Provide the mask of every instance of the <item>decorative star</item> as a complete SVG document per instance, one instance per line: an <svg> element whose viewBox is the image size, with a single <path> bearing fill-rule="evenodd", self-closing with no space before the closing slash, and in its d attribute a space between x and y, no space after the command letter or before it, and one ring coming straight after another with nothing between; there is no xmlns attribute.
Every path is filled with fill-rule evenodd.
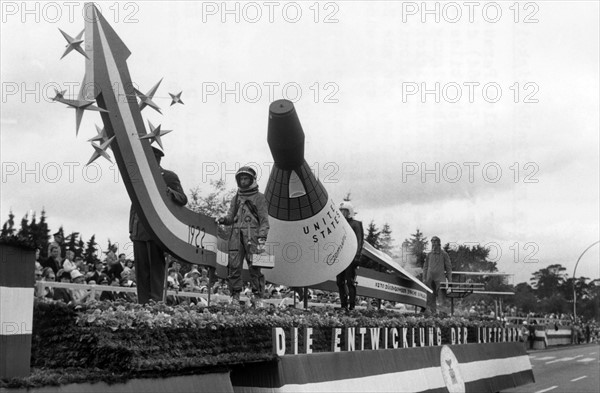
<svg viewBox="0 0 600 393"><path fill-rule="evenodd" d="M85 52L80 46L84 41L80 38L83 36L85 29L83 30L74 38L70 36L60 29L59 30L67 41L66 49L64 53L61 58L63 58L74 49L78 52L84 56L89 59L89 58Z"/></svg>
<svg viewBox="0 0 600 393"><path fill-rule="evenodd" d="M106 151L113 140L114 140L115 136L113 136L99 146L92 142L92 146L95 150L93 154L90 159L86 165L86 166L90 164L95 161L95 160L101 156L105 158L110 162L112 163L112 161L110 157L106 152Z"/></svg>
<svg viewBox="0 0 600 393"><path fill-rule="evenodd" d="M63 103L76 110L76 136L78 133L84 110L90 110L104 112L108 112L108 111L91 104L95 102L83 99L84 95L84 91L83 87L79 90L78 100L66 99L64 97L64 91L60 92L56 91L56 95L53 100Z"/></svg>
<svg viewBox="0 0 600 393"><path fill-rule="evenodd" d="M141 93L138 89L134 89L136 93L140 99L140 111L144 109L147 105L148 106L154 109L158 112L162 114L160 109L157 104L152 101L152 99L162 81L162 77L161 80L145 94Z"/></svg>
<svg viewBox="0 0 600 393"><path fill-rule="evenodd" d="M61 102L75 109L76 113L76 136L78 133L84 110L90 110L104 112L109 112L102 108L96 107L98 106L93 105L94 101L80 100L73 100L67 99L61 98L63 99L57 99L57 101Z"/></svg>
<svg viewBox="0 0 600 393"><path fill-rule="evenodd" d="M97 135L87 141L90 142L99 141L101 144L108 140L108 137L104 128L101 128L96 125L95 126L97 133Z"/></svg>
<svg viewBox="0 0 600 393"><path fill-rule="evenodd" d="M148 119L148 123L151 130L150 133L140 137L140 139L151 139L151 143L155 140L163 150L164 150L161 139L162 136L172 131L173 130L161 130L161 125L157 126L159 127L154 127L150 121Z"/></svg>
<svg viewBox="0 0 600 393"><path fill-rule="evenodd" d="M51 100L55 101L59 101L64 98L64 94L66 93L66 90L59 91L56 89L54 89L56 94L55 97Z"/></svg>
<svg viewBox="0 0 600 393"><path fill-rule="evenodd" d="M172 100L171 104L169 105L171 106L177 103L184 104L180 97L181 97L182 92L181 92L177 94L167 93L171 96Z"/></svg>

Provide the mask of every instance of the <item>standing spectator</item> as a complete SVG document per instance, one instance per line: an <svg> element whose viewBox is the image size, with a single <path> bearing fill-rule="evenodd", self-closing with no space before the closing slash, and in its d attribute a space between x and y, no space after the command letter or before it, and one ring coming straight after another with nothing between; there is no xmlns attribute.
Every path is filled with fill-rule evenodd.
<svg viewBox="0 0 600 393"><path fill-rule="evenodd" d="M118 292L108 291L103 291L100 296L100 300L102 301L106 300L113 301L118 299ZM109 279L108 275L107 277L102 279L102 285L107 285L110 281L110 286L114 287L118 287L120 286L120 282L119 278Z"/></svg>
<svg viewBox="0 0 600 393"><path fill-rule="evenodd" d="M55 288L54 290L53 299L56 300L62 301L67 304L73 301L73 295L70 289L66 288ZM62 270L60 270L56 275L60 280L60 282L65 283L71 283L71 274Z"/></svg>
<svg viewBox="0 0 600 393"><path fill-rule="evenodd" d="M137 286L138 302L143 304L151 300L159 301L163 299L165 275L165 260L164 253L160 246L153 241L148 231L144 226L133 206L131 208L129 226L130 237L133 242L134 248L134 257L136 264L136 280ZM183 206L187 203L187 198L184 192L179 179L175 173L161 168L162 176L167 186L166 192L176 204ZM164 153L158 149L152 147L154 154L159 165L162 157Z"/></svg>
<svg viewBox="0 0 600 393"><path fill-rule="evenodd" d="M124 267L126 266L126 255L123 253L122 253L118 255L118 260L120 264Z"/></svg>
<svg viewBox="0 0 600 393"><path fill-rule="evenodd" d="M122 273L124 269L120 262L112 251L108 251L106 259L106 273L112 281L115 278L121 279L121 273Z"/></svg>
<svg viewBox="0 0 600 393"><path fill-rule="evenodd" d="M133 287L135 286L135 282L131 279L131 275L130 271L126 271L124 270L121 274L121 281L120 285L123 287Z"/></svg>
<svg viewBox="0 0 600 393"><path fill-rule="evenodd" d="M218 224L233 225L228 245L229 249L228 262L228 275L230 291L232 296L232 303L239 305L240 294L243 288L242 274L244 258L247 260L253 296L251 300L255 306L262 306L262 298L264 293L265 279L260 267L252 265L252 254L259 254L264 251L264 247L269 230L269 220L266 200L263 194L259 193L255 170L248 166L244 166L238 170L235 176L238 187L238 191L233 198L227 215L218 219Z"/></svg>
<svg viewBox="0 0 600 393"><path fill-rule="evenodd" d="M179 274L175 268L171 267L168 271L167 284L167 289L177 292L182 290L183 281L179 281ZM166 300L167 304L172 305L176 305L180 304L181 298L177 296L167 295Z"/></svg>
<svg viewBox="0 0 600 393"><path fill-rule="evenodd" d="M185 276L184 281L187 281L191 287L193 292L194 291L198 291L200 286L200 273L197 268L196 265L193 265L190 271L191 272L186 273Z"/></svg>
<svg viewBox="0 0 600 393"><path fill-rule="evenodd" d="M36 255L35 268L39 270L42 270L43 268L41 259L41 250L38 246L38 248L36 248Z"/></svg>
<svg viewBox="0 0 600 393"><path fill-rule="evenodd" d="M96 260L94 271L88 274L87 278L88 284L90 281L94 281L99 284L100 282L100 277L104 272L104 266L102 262L98 260L97 262Z"/></svg>
<svg viewBox="0 0 600 393"><path fill-rule="evenodd" d="M179 283L183 282L184 277L181 273L181 264L175 259L171 256L166 257L170 260L169 267L169 269L173 269L177 274L177 279Z"/></svg>
<svg viewBox="0 0 600 393"><path fill-rule="evenodd" d="M168 289L178 291L180 288L180 283L177 270L173 268L170 268L168 278L167 276Z"/></svg>
<svg viewBox="0 0 600 393"><path fill-rule="evenodd" d="M65 272L69 273L78 268L74 262L74 253L72 250L68 250L67 252L66 250L66 256L62 264L62 268Z"/></svg>
<svg viewBox="0 0 600 393"><path fill-rule="evenodd" d="M109 277L105 274L100 274L96 282L99 285L106 286L110 285L110 281ZM102 299L101 298L103 293L107 292L111 293L113 292L107 291L103 291L100 293L96 292L96 299L99 300L104 300ZM93 281L92 279L90 282Z"/></svg>
<svg viewBox="0 0 600 393"><path fill-rule="evenodd" d="M130 273L131 271L131 261L126 259L123 265L123 271L126 272Z"/></svg>
<svg viewBox="0 0 600 393"><path fill-rule="evenodd" d="M206 268L202 268L201 275L198 280L198 284L200 287L205 286L209 289L209 285L210 281L208 274L208 270Z"/></svg>
<svg viewBox="0 0 600 393"><path fill-rule="evenodd" d="M58 247L59 249L60 255L62 258L62 252L64 240L63 235L59 232L54 233L53 236L54 240L48 246L48 251L47 253L50 257L52 250L53 247Z"/></svg>
<svg viewBox="0 0 600 393"><path fill-rule="evenodd" d="M40 281L45 282L54 282L56 281L56 277L54 271L49 267L47 267L43 269L42 273L42 277ZM52 287L43 287L41 293L38 293L39 297L52 298L53 298L54 292L54 288Z"/></svg>
<svg viewBox="0 0 600 393"><path fill-rule="evenodd" d="M38 286L38 282L42 280L42 269L38 269L36 266L34 274L35 274L34 289L34 296L38 298L43 296L43 287Z"/></svg>
<svg viewBox="0 0 600 393"><path fill-rule="evenodd" d="M44 269L39 269L36 267L34 271L35 275L35 282L40 281L41 281L42 277L42 270Z"/></svg>
<svg viewBox="0 0 600 393"><path fill-rule="evenodd" d="M81 288L72 290L73 299L75 303L83 303L88 297L91 291ZM75 269L70 272L70 274L72 283L77 284L85 284L85 277L79 270Z"/></svg>
<svg viewBox="0 0 600 393"><path fill-rule="evenodd" d="M585 325L585 343L590 343L591 341L591 335L590 322L587 322Z"/></svg>
<svg viewBox="0 0 600 393"><path fill-rule="evenodd" d="M126 267L128 267L130 271L130 279L135 282L136 282L136 275L135 262L132 260L127 260Z"/></svg>
<svg viewBox="0 0 600 393"><path fill-rule="evenodd" d="M451 281L452 271L452 266L449 256L441 247L441 240L436 236L431 237L432 251L428 254L423 267L423 273L424 283L431 289L433 293L428 293L427 298L427 314L437 314L437 299L441 283L445 275L447 283Z"/></svg>
<svg viewBox="0 0 600 393"><path fill-rule="evenodd" d="M535 327L533 324L529 324L528 329L529 332L528 339L529 340L528 345L529 349L533 349L534 348L535 334Z"/></svg>
<svg viewBox="0 0 600 393"><path fill-rule="evenodd" d="M88 272L88 266L85 262L82 256L77 256L74 258L74 262L77 269L84 274Z"/></svg>
<svg viewBox="0 0 600 393"><path fill-rule="evenodd" d="M56 275L58 271L62 269L62 259L60 255L61 251L60 252L60 247L56 246L55 246L50 249L49 257L42 263L43 268L44 267L49 267L53 270Z"/></svg>
<svg viewBox="0 0 600 393"><path fill-rule="evenodd" d="M354 232L357 239L357 249L355 253L354 258L350 265L342 272L336 276L336 281L339 293L341 305L341 309L348 309L352 310L355 308L356 298L356 280L357 268L360 261L361 252L363 247L364 232L362 222L354 219L354 209L352 204L348 201L345 201L340 204L340 211Z"/></svg>
<svg viewBox="0 0 600 393"><path fill-rule="evenodd" d="M528 325L526 321L523 321L520 331L525 347L525 349L528 349L529 341L529 330L527 325Z"/></svg>

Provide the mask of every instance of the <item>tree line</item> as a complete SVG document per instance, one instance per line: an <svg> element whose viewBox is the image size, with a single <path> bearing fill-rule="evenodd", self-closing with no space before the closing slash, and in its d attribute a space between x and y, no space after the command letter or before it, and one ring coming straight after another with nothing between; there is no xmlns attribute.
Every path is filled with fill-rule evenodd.
<svg viewBox="0 0 600 393"><path fill-rule="evenodd" d="M48 246L51 240L50 227L49 229L45 210L42 209L39 221L34 210L30 218L28 212L23 216L18 226L15 225L15 216L11 209L9 213L8 220L4 222L0 234L0 239L17 238L23 243L40 250L40 259L46 259L48 256ZM65 235L64 226L60 226L57 232L64 240L61 249L63 259L67 250L71 250L75 252L75 257L81 257L88 263L94 263L99 260L98 255L99 247L94 234L86 242L80 232L71 232ZM117 251L116 245L111 243L109 238L107 249Z"/></svg>

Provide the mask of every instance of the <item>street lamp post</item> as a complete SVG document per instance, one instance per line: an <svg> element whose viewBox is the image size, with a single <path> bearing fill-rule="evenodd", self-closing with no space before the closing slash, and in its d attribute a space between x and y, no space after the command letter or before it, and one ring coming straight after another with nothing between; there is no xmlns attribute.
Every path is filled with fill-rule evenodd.
<svg viewBox="0 0 600 393"><path fill-rule="evenodd" d="M579 262L584 254L591 248L595 245L599 243L600 243L600 241L596 241L585 249L581 254L578 259L574 268L573 279L573 313L574 321L575 321L577 316L576 311L576 286L575 288L576 280L576 270Z"/></svg>

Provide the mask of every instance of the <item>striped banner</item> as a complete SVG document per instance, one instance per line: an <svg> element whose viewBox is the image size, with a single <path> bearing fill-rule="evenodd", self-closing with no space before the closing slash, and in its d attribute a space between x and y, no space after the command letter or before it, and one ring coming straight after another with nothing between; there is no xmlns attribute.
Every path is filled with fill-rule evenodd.
<svg viewBox="0 0 600 393"><path fill-rule="evenodd" d="M29 375L30 371L31 343L33 313L35 251L0 244L0 378L20 377Z"/></svg>
<svg viewBox="0 0 600 393"><path fill-rule="evenodd" d="M307 392L330 391L359 392L494 392L534 382L530 361L522 343L492 343L369 351L360 351L329 353L317 353L305 355L288 355L280 357L277 362L264 363L234 369L230 375L235 392Z"/></svg>

